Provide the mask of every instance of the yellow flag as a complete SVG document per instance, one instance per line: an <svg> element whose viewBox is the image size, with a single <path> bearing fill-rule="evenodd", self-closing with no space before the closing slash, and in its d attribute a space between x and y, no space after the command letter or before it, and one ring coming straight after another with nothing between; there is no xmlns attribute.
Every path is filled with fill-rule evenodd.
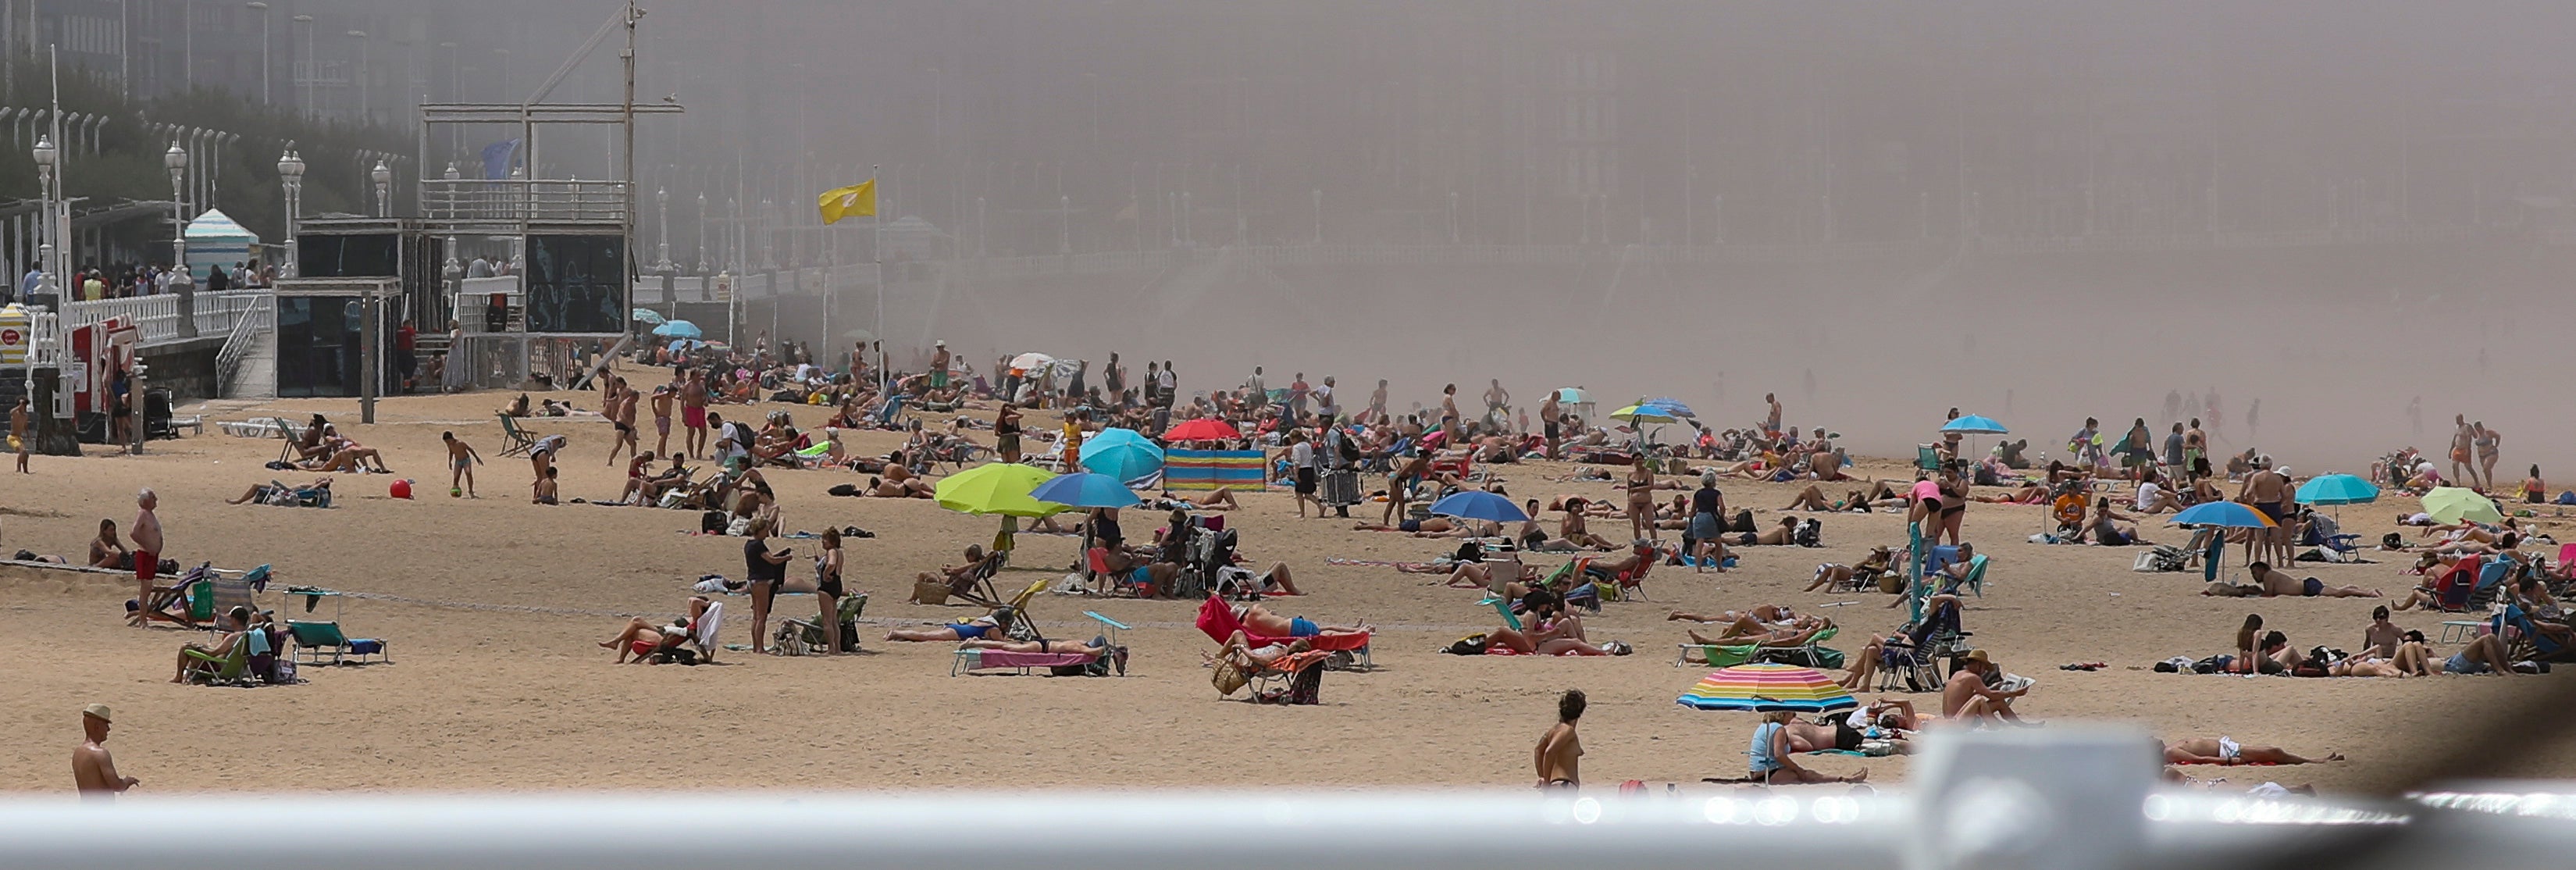
<svg viewBox="0 0 2576 870"><path fill-rule="evenodd" d="M823 224L835 224L844 217L853 215L874 216L877 212L877 201L874 178L860 184L826 191L817 200Z"/></svg>

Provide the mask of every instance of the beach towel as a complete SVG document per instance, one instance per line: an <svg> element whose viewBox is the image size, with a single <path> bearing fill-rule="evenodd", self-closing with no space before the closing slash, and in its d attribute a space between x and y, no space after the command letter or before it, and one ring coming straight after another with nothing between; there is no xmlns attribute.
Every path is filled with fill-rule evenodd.
<svg viewBox="0 0 2576 870"><path fill-rule="evenodd" d="M691 643L699 648L701 657L711 661L714 653L719 647L718 638L723 617L725 604L721 601L711 601L706 611L692 628Z"/></svg>

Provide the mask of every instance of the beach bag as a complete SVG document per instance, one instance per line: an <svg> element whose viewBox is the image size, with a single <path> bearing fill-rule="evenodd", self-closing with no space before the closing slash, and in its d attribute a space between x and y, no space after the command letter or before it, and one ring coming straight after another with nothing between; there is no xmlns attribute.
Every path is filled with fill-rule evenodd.
<svg viewBox="0 0 2576 870"><path fill-rule="evenodd" d="M1249 682L1249 677L1232 661L1221 659L1215 663L1212 678L1212 686L1223 696L1229 696L1234 692L1239 690Z"/></svg>
<svg viewBox="0 0 2576 870"><path fill-rule="evenodd" d="M1756 526L1752 513L1748 508L1737 512L1734 518L1728 525L1725 531L1737 533L1754 533L1758 534L1761 530Z"/></svg>
<svg viewBox="0 0 2576 870"><path fill-rule="evenodd" d="M1811 518L1798 526L1792 533L1791 537L1793 543L1799 546L1812 548L1821 547L1821 521Z"/></svg>
<svg viewBox="0 0 2576 870"><path fill-rule="evenodd" d="M1453 655L1470 656L1483 655L1487 645L1487 634L1479 633L1462 638L1443 648L1441 652Z"/></svg>
<svg viewBox="0 0 2576 870"><path fill-rule="evenodd" d="M1318 666L1310 666L1299 672L1292 678L1284 702L1291 705L1314 705L1320 703L1320 684L1325 668Z"/></svg>
<svg viewBox="0 0 2576 870"><path fill-rule="evenodd" d="M727 516L725 512L716 510L710 510L702 512L701 527L701 532L709 534L722 533L727 527Z"/></svg>
<svg viewBox="0 0 2576 870"><path fill-rule="evenodd" d="M827 495L838 497L854 497L858 495L858 488L853 484L844 483L833 486L827 490Z"/></svg>
<svg viewBox="0 0 2576 870"><path fill-rule="evenodd" d="M929 605L945 605L951 593L949 586L942 581L917 579L910 601L914 603Z"/></svg>

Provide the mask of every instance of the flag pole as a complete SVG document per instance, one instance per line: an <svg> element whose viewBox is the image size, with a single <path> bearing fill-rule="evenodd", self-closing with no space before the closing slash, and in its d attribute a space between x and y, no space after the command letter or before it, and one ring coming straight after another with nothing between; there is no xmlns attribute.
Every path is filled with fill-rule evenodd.
<svg viewBox="0 0 2576 870"><path fill-rule="evenodd" d="M884 323L884 299L887 290L883 265L882 236L882 207L872 208L872 257L874 264L876 288L874 334L878 355L881 396L891 399L891 380L887 365L887 355L882 343L886 334ZM876 205L882 206L882 195L872 187L872 198L876 200ZM872 185L877 177L878 165L872 163L870 179Z"/></svg>

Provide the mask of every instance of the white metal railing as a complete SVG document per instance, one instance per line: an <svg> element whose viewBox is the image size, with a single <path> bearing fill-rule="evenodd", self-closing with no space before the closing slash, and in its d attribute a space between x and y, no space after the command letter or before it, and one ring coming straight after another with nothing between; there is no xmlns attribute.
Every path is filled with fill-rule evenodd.
<svg viewBox="0 0 2576 870"><path fill-rule="evenodd" d="M241 294L249 298L241 300L245 305L239 308L226 307L229 324L220 332L202 330L200 334L225 334L225 342L218 352L216 372L228 380L240 362L257 342L260 334L274 331L275 324L275 298L273 294Z"/></svg>
<svg viewBox="0 0 2576 870"><path fill-rule="evenodd" d="M30 312L27 360L31 367L57 367L63 356L62 330L59 323L60 315L52 312Z"/></svg>
<svg viewBox="0 0 2576 870"><path fill-rule="evenodd" d="M61 306L59 325L64 332L118 318L138 329L138 340L145 344L174 340L182 336L177 295L159 295L65 303Z"/></svg>
<svg viewBox="0 0 2576 870"><path fill-rule="evenodd" d="M212 294L199 294L193 299L196 334L201 337L223 335L228 336L236 332L241 322L248 318L268 316L273 310L273 294L263 290Z"/></svg>
<svg viewBox="0 0 2576 870"><path fill-rule="evenodd" d="M505 223L538 222L623 223L626 213L626 184L614 181L500 180L429 179L421 181L420 196L422 215L429 220Z"/></svg>

